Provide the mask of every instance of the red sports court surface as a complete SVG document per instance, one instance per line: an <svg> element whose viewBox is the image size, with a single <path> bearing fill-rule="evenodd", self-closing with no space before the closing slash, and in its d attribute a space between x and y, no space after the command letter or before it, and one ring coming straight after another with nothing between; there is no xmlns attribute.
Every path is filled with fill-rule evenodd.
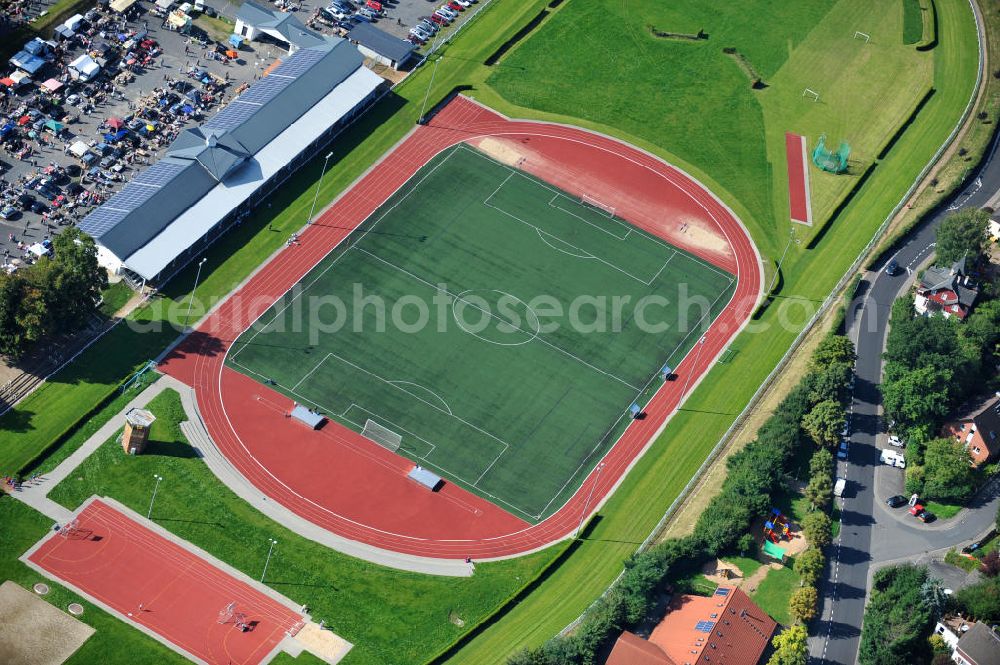
<svg viewBox="0 0 1000 665"><path fill-rule="evenodd" d="M304 518L340 536L392 551L428 557L486 559L528 552L573 533L585 512L593 511L622 478L679 403L684 386L692 387L749 317L759 297L761 278L759 256L744 228L727 207L683 172L644 152L605 136L562 125L512 120L459 95L441 110L428 125L420 126L348 190L312 225L214 312L169 356L162 369L195 389L200 413L214 442L234 466L262 492ZM647 418L634 422L605 457L603 471L590 473L572 498L544 522L532 525L450 482L434 494L404 477L413 464L332 421L314 432L284 417L292 405L286 397L224 366L225 355L236 337L437 153L462 141L573 194L590 197L615 207L617 215L738 276L735 294L696 348L674 370L679 379L665 384L646 408Z"/></svg>
<svg viewBox="0 0 1000 665"><path fill-rule="evenodd" d="M790 216L793 221L812 225L812 215L809 189L807 144L804 136L786 132L786 156L788 176L790 211Z"/></svg>
<svg viewBox="0 0 1000 665"><path fill-rule="evenodd" d="M76 532L67 537L52 532L29 557L29 561L66 584L152 631L197 659L211 664L254 665L261 662L277 645L289 630L295 632L304 618L284 605L177 544L152 531L106 503L95 499L80 512ZM219 624L219 612L233 601L253 628L243 633L233 623Z"/></svg>

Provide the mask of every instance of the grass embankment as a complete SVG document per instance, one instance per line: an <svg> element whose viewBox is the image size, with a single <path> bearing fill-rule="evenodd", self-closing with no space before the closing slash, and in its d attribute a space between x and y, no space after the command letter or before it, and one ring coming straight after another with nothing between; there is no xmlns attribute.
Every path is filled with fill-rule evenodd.
<svg viewBox="0 0 1000 665"><path fill-rule="evenodd" d="M92 494L113 497L143 515L149 507L152 474L163 475L152 516L154 521L254 578L259 577L269 537L279 542L269 565L267 584L299 603L308 604L314 617L356 645L344 663L420 663L446 646L508 598L557 554L557 548L509 561L479 564L473 578L452 578L421 575L380 567L336 552L301 537L270 520L219 483L182 434L178 424L186 419L178 393L166 389L146 407L156 415L147 452L138 456L123 455L113 436L49 494L52 499L73 510Z"/></svg>
<svg viewBox="0 0 1000 665"><path fill-rule="evenodd" d="M642 541L787 348L810 313L829 292L952 129L971 93L977 65L975 26L967 3L954 0L939 3L940 41L933 54L936 92L881 162L877 170L812 250L793 244L783 266L783 294L793 294L774 303L753 326L734 341L735 354L728 364L716 365L605 507L590 537L541 589L487 630L450 661L457 663L499 663L519 647L537 645L569 624L620 573L622 560ZM606 106L617 112L613 125L586 120L575 122L631 141L687 169L690 165L673 154L674 144L682 146L691 132L675 126L646 141L620 126L636 127L664 110L659 94L643 95L641 91L628 97L595 95L571 112ZM564 41L587 31L585 17L609 16L584 5L568 3L557 12L574 12L561 24L557 13L533 36L499 65L514 70L503 75L513 80L516 71L525 86L544 79L554 99L564 90L550 78L531 77L535 58L549 54L557 58ZM589 90L617 90L616 85L594 85L594 59L649 62L648 44L626 35L613 59L606 54L573 63L561 58L549 63L555 71L590 80ZM531 110L511 103L492 90L482 88L471 94L511 116L573 121L570 116ZM787 236L787 226L776 234L763 230L768 222L743 218L763 253L776 259ZM719 194L742 215L746 213L726 191ZM531 51L522 51L536 40L549 42ZM692 27L713 34L712 23ZM605 7L617 19L622 11ZM710 115L701 102L694 107ZM740 113L721 113L730 120ZM649 67L642 68L643 76L652 75ZM544 94L534 91L539 100L546 101ZM703 171L690 169L700 177ZM712 389L725 384L726 390Z"/></svg>

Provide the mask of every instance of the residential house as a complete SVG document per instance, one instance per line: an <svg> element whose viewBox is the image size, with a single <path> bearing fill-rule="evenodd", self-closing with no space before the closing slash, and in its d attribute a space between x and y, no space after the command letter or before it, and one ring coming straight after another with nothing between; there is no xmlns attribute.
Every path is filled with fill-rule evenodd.
<svg viewBox="0 0 1000 665"><path fill-rule="evenodd" d="M962 634L953 652L952 659L959 665L1000 665L1000 635L984 623L980 622L974 624Z"/></svg>
<svg viewBox="0 0 1000 665"><path fill-rule="evenodd" d="M946 318L956 318L962 321L968 316L978 296L978 288L974 281L967 275L966 260L962 259L949 267L933 266L926 269L916 285L914 304L917 314L928 316L940 313Z"/></svg>
<svg viewBox="0 0 1000 665"><path fill-rule="evenodd" d="M683 595L673 601L664 617L645 639L631 632L623 632L616 642L605 665L757 665L768 648L777 624L739 588L721 587L710 597Z"/></svg>
<svg viewBox="0 0 1000 665"><path fill-rule="evenodd" d="M943 432L945 436L952 437L964 443L974 462L977 466L995 461L1000 457L1000 393L980 399L969 407L962 416L946 424Z"/></svg>

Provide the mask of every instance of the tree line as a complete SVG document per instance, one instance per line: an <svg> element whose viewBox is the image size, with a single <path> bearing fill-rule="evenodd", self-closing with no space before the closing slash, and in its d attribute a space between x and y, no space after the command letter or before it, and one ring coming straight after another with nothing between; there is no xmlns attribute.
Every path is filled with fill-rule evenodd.
<svg viewBox="0 0 1000 665"><path fill-rule="evenodd" d="M74 333L83 327L100 302L102 290L107 287L106 271L98 265L96 246L92 238L75 228L68 228L52 240L52 255L40 257L36 263L22 268L10 274L0 271L0 355L12 360L18 359L38 341L51 336Z"/></svg>

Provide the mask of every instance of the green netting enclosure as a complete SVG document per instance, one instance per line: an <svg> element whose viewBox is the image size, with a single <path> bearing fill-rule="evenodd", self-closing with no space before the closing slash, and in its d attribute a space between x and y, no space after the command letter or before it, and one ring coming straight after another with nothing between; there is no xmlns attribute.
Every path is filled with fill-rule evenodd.
<svg viewBox="0 0 1000 665"><path fill-rule="evenodd" d="M826 145L826 134L820 136L819 141L813 152L812 157L814 163L818 168L831 173L845 173L848 169L848 160L850 153L850 146L846 141L842 141L838 149L834 152L829 149Z"/></svg>

